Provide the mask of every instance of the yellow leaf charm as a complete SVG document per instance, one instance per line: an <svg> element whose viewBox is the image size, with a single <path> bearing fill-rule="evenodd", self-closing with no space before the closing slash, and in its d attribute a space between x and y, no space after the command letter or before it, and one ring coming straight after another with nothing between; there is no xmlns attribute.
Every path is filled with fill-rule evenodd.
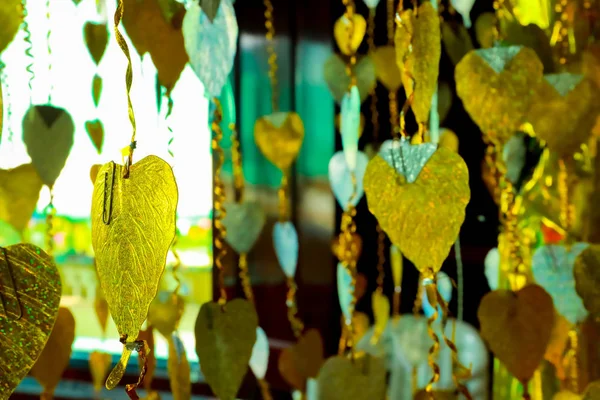
<svg viewBox="0 0 600 400"><path fill-rule="evenodd" d="M303 123L299 115L294 112L277 112L258 119L255 124L254 131L255 142L265 157L281 170L285 170L290 167L296 158L301 148L304 136L304 128Z"/></svg>
<svg viewBox="0 0 600 400"><path fill-rule="evenodd" d="M354 361L341 356L335 356L326 360L321 369L317 378L318 390L317 400L363 400L384 399L386 390L386 369L384 361L368 354L358 355Z"/></svg>
<svg viewBox="0 0 600 400"><path fill-rule="evenodd" d="M0 295L0 332L10 332L10 334L0 334L0 398L7 399L32 367L42 352L51 333L58 313L61 291L61 282L59 273L50 256L36 246L29 244L19 244L0 249L0 281L2 288Z"/></svg>
<svg viewBox="0 0 600 400"><path fill-rule="evenodd" d="M222 306L215 302L209 302L202 305L195 324L196 349L200 362L202 372L207 382L217 397L222 400L234 400L245 376L256 338L256 329L258 325L258 317L252 304L243 299L235 299Z"/></svg>
<svg viewBox="0 0 600 400"><path fill-rule="evenodd" d="M101 77L96 74L93 78L92 85L92 96L95 106L98 107L103 86L103 82Z"/></svg>
<svg viewBox="0 0 600 400"><path fill-rule="evenodd" d="M57 317L52 331L44 349L31 370L30 374L38 381L43 388L43 397L52 398L55 389L61 379L63 372L68 366L75 337L75 320L71 312L68 308L60 307L58 313Z"/></svg>
<svg viewBox="0 0 600 400"><path fill-rule="evenodd" d="M112 362L112 358L110 354L97 351L92 351L94 352L90 353L89 366L92 377L93 386L96 393L100 392Z"/></svg>
<svg viewBox="0 0 600 400"><path fill-rule="evenodd" d="M554 309L552 299L548 293L541 287L537 285L529 285L516 292L505 290L496 290L485 295L480 304L477 315L481 325L481 335L488 344L492 352L523 385L527 384L542 361L551 336L554 322Z"/></svg>
<svg viewBox="0 0 600 400"><path fill-rule="evenodd" d="M402 85L402 76L400 71L396 62L396 52L394 46L389 45L378 47L369 55L374 61L377 78L386 88L389 92L396 92Z"/></svg>
<svg viewBox="0 0 600 400"><path fill-rule="evenodd" d="M372 338L372 343L376 343L379 339L383 333L388 323L390 314L390 304L389 300L386 295L379 291L380 290L375 290L372 295L372 304L374 319L374 332Z"/></svg>
<svg viewBox="0 0 600 400"><path fill-rule="evenodd" d="M402 79L407 97L413 95L412 108L418 123L425 124L428 120L432 97L436 89L439 70L439 62L441 55L441 38L439 18L437 12L428 1L419 6L417 14L411 9L404 10L399 17L400 22L396 30L395 38L396 56L397 63L402 75Z"/></svg>
<svg viewBox="0 0 600 400"><path fill-rule="evenodd" d="M345 55L352 55L356 52L366 33L366 20L359 13L353 13L352 24L351 24L347 17L344 15L338 19L334 25L334 38L341 52ZM352 29L351 34L348 30Z"/></svg>
<svg viewBox="0 0 600 400"><path fill-rule="evenodd" d="M155 156L149 156L130 166L129 178L124 178L124 167L113 162L106 163L100 168L94 186L91 215L92 223L92 243L95 253L97 270L102 289L108 303L110 312L120 335L129 343L135 342L141 326L147 317L149 305L156 294L165 265L167 253L175 236L175 216L178 197L177 185L171 168L166 162ZM110 390L120 381L131 349L124 349L122 360L107 379L107 386Z"/></svg>
<svg viewBox="0 0 600 400"><path fill-rule="evenodd" d="M536 93L535 99L528 113L528 120L532 125L536 135L539 139L544 140L550 150L565 156L571 155L580 149L581 144L586 143L596 122L596 118L600 115L600 108L597 104L597 98L598 90L591 81L584 79L583 75L578 75L567 73L545 75Z"/></svg>
<svg viewBox="0 0 600 400"><path fill-rule="evenodd" d="M191 396L191 387L190 368L183 344L177 336L174 335L168 338L168 356L167 367L172 395L174 400L190 400Z"/></svg>
<svg viewBox="0 0 600 400"><path fill-rule="evenodd" d="M95 120L91 121L85 121L85 128L94 146L99 154L101 153L104 139L104 130L102 122L99 120Z"/></svg>
<svg viewBox="0 0 600 400"><path fill-rule="evenodd" d="M505 143L523 123L533 99L534 90L542 79L543 66L533 50L518 45L508 47L498 47L482 50L475 50L468 53L456 67L455 72L457 94L462 100L466 110L482 131L489 139Z"/></svg>
<svg viewBox="0 0 600 400"><path fill-rule="evenodd" d="M0 52L1 54L4 50L12 41L19 29L23 20L23 14L20 0L3 0L0 4L0 18L2 29L0 29Z"/></svg>
<svg viewBox="0 0 600 400"><path fill-rule="evenodd" d="M456 239L465 217L465 209L470 197L468 170L462 158L457 154L442 147L432 151L432 144L411 145L402 140L400 147L382 145L379 155L373 158L368 164L363 183L370 211L375 215L381 227L388 235L390 239L421 273L429 275L438 271ZM427 162L427 153L431 155Z"/></svg>
<svg viewBox="0 0 600 400"><path fill-rule="evenodd" d="M441 32L444 48L449 57L454 65L458 64L465 54L466 54L474 48L471 38L468 31L463 24L459 24L454 21L443 21L441 27Z"/></svg>
<svg viewBox="0 0 600 400"><path fill-rule="evenodd" d="M168 292L160 292L154 299L150 305L148 312L148 323L167 339L169 339L178 326L184 311L184 299L179 295Z"/></svg>
<svg viewBox="0 0 600 400"><path fill-rule="evenodd" d="M332 54L325 62L323 68L323 76L335 101L340 104L344 96L348 91L351 81L346 72L346 62L337 54ZM367 55L359 58L356 64L353 68L353 72L356 79L356 85L359 91L361 102L364 102L376 85L376 67L371 56Z"/></svg>
<svg viewBox="0 0 600 400"><path fill-rule="evenodd" d="M594 316L600 316L600 245L591 245L578 255L574 266L575 288L578 294L582 298L585 308Z"/></svg>
<svg viewBox="0 0 600 400"><path fill-rule="evenodd" d="M107 24L88 21L84 26L84 39L89 52L95 64L99 64L104 54L108 44L108 28Z"/></svg>
<svg viewBox="0 0 600 400"><path fill-rule="evenodd" d="M31 218L36 206L43 183L32 164L24 164L13 169L5 170L0 170L0 219L5 221L14 227L17 231L22 232Z"/></svg>
<svg viewBox="0 0 600 400"><path fill-rule="evenodd" d="M278 360L278 370L285 381L293 387L302 392L306 391L306 383L308 378L315 378L324 362L324 347L323 340L318 330L314 329L309 329L300 337L297 343L290 347L283 349Z"/></svg>

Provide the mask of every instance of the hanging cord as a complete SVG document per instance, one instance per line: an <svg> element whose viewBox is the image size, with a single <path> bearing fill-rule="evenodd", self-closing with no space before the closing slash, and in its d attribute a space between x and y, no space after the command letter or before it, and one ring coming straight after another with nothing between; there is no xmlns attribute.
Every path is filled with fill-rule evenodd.
<svg viewBox="0 0 600 400"><path fill-rule="evenodd" d="M228 125L231 132L232 152L232 158L234 181L234 186L236 190L239 195L238 203L242 203L244 198L245 183L244 179L242 163L242 158L240 148L240 144L238 134L235 123L232 122Z"/></svg>
<svg viewBox="0 0 600 400"><path fill-rule="evenodd" d="M552 31L550 42L551 46L555 49L558 62L561 68L564 68L568 60L570 49L569 39L571 28L567 9L568 1L566 0L556 0L555 2L554 11L561 16L555 22Z"/></svg>
<svg viewBox="0 0 600 400"><path fill-rule="evenodd" d="M6 113L5 124L8 130L8 141L12 143L13 133L11 121L12 119L12 109L10 91L10 87L7 78L8 78L5 70L6 64L5 65L0 58L0 84L4 84L4 89L3 94L5 98L4 102L6 105ZM2 136L2 132L0 128L0 140Z"/></svg>
<svg viewBox="0 0 600 400"><path fill-rule="evenodd" d="M356 85L356 77L354 73L354 67L356 63L356 53L352 50L351 46L352 40L354 33L354 4L353 0L341 0L346 9L344 15L347 21L347 34L349 38L348 42L348 46L347 53L351 53L346 64L346 73L350 80L348 89L350 90L352 87Z"/></svg>
<svg viewBox="0 0 600 400"><path fill-rule="evenodd" d="M457 285L458 299L457 301L458 305L457 318L459 321L463 321L464 307L464 284L463 267L462 254L460 240L460 233L454 245L456 265L457 267Z"/></svg>
<svg viewBox="0 0 600 400"><path fill-rule="evenodd" d="M223 306L227 301L227 295L225 289L223 260L226 254L225 242L226 234L226 228L222 222L226 215L224 206L225 198L225 190L223 182L221 178L221 172L224 161L224 152L220 145L223 135L220 125L222 118L222 108L219 99L215 97L213 101L215 105L213 119L211 126L213 131L212 146L213 151L217 154L215 165L214 180L214 227L215 231L214 240L216 252L214 259L218 272L218 285L220 294L218 302Z"/></svg>
<svg viewBox="0 0 600 400"><path fill-rule="evenodd" d="M434 291L437 292L437 286L435 276L431 270L428 275L434 277L432 278L428 277L423 280L423 285L427 295L433 310L433 314L427 319L427 333L433 342L429 350L428 357L428 364L432 372L432 376L425 389L429 399L434 400L433 385L440 380L440 368L436 361L438 356L440 345L440 340L433 327L434 322L438 319L437 298L436 292L429 296L429 293Z"/></svg>
<svg viewBox="0 0 600 400"><path fill-rule="evenodd" d="M499 44L504 38L501 27L501 20L506 12L504 4L505 0L493 0L493 7L495 12L496 18L496 23L494 31L495 41L495 46Z"/></svg>
<svg viewBox="0 0 600 400"><path fill-rule="evenodd" d="M54 87L52 80L52 61L51 40L51 35L52 31L51 26L50 1L51 0L46 0L46 16L48 25L48 29L46 37L47 44L48 60L48 70L49 78L48 76L49 85L48 98L47 103L51 105L52 99L52 92Z"/></svg>
<svg viewBox="0 0 600 400"><path fill-rule="evenodd" d="M22 26L25 35L24 40L26 45L25 54L30 61L26 68L29 75L28 83L30 99L30 106L32 103L32 83L35 77L35 73L33 69L34 58L32 52L33 45L31 39L31 33L29 29L28 18L27 4L27 0L22 0L23 25Z"/></svg>
<svg viewBox="0 0 600 400"><path fill-rule="evenodd" d="M267 47L269 70L269 76L271 85L272 97L271 95L272 112L278 112L278 101L279 94L277 76L278 67L277 60L277 54L275 50L274 42L275 32L273 6L271 0L263 0L263 3L266 9L264 13L265 21Z"/></svg>
<svg viewBox="0 0 600 400"><path fill-rule="evenodd" d="M571 204L570 197L570 191L568 179L568 173L566 163L564 159L559 159L559 172L557 182L557 188L559 193L560 209L560 214L559 218L562 226L567 234L568 235L573 223L575 216L574 204Z"/></svg>
<svg viewBox="0 0 600 400"><path fill-rule="evenodd" d="M579 344L577 328L575 327L569 331L568 336L568 350L565 355L563 359L563 363L565 367L568 372L568 378L570 385L569 389L574 393L580 393L579 384L579 361L578 356Z"/></svg>
<svg viewBox="0 0 600 400"><path fill-rule="evenodd" d="M385 275L384 265L385 263L385 234L383 230L379 224L376 226L377 236L377 258L378 256L377 269L376 267L378 273L376 281L377 285L377 289L376 290L383 294ZM399 303L398 306L399 309ZM396 307L393 308L396 309Z"/></svg>
<svg viewBox="0 0 600 400"><path fill-rule="evenodd" d="M56 213L55 207L53 202L54 198L53 188L49 186L50 194L50 199L48 205L44 208L44 212L46 221L46 243L47 253L51 256L53 256L54 250L54 231L53 220Z"/></svg>

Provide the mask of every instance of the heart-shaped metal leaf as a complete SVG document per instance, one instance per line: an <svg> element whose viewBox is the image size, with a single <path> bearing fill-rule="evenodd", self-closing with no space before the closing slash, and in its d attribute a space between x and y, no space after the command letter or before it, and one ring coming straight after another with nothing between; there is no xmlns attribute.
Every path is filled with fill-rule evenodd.
<svg viewBox="0 0 600 400"><path fill-rule="evenodd" d="M335 356L326 360L321 369L317 378L318 388L318 393L317 400L345 400L349 399L360 400L366 400L381 399L385 397L386 383L386 372L383 360L367 354L357 358L353 361L343 356Z"/></svg>
<svg viewBox="0 0 600 400"><path fill-rule="evenodd" d="M290 167L296 158L301 148L304 137L304 126L302 120L298 114L294 112L278 112L259 118L256 122L254 128L254 136L256 144L265 157L281 170L285 170Z"/></svg>
<svg viewBox="0 0 600 400"><path fill-rule="evenodd" d="M338 54L332 54L325 62L323 72L324 78L335 101L340 104L350 85L350 79L346 72L346 64ZM353 70L360 96L360 103L364 102L376 85L376 71L373 59L369 56L364 56L359 58Z"/></svg>
<svg viewBox="0 0 600 400"><path fill-rule="evenodd" d="M273 242L276 255L280 265L286 277L291 278L295 276L297 266L298 258L299 244L297 232L292 222L286 221L288 222L276 222L273 228Z"/></svg>
<svg viewBox="0 0 600 400"><path fill-rule="evenodd" d="M225 207L227 213L223 221L224 226L226 227L227 233L226 241L238 254L247 253L252 249L259 237L266 222L266 216L264 211L258 203L254 202L245 202L241 203L228 203Z"/></svg>
<svg viewBox="0 0 600 400"><path fill-rule="evenodd" d="M366 154L362 152L358 152L357 157L356 167L354 172L355 176L355 182L353 182L350 171L343 152L339 151L334 154L329 163L329 179L332 190L341 208L347 211L349 204L356 206L364 194L363 183L363 179L369 159Z"/></svg>

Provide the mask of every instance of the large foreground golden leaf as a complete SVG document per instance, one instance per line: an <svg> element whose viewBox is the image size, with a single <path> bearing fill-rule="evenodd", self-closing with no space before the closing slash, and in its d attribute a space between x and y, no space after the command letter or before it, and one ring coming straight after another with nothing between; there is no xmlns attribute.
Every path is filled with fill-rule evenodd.
<svg viewBox="0 0 600 400"><path fill-rule="evenodd" d="M458 234L465 217L465 210L470 198L468 171L465 163L459 155L445 148L439 147L422 169L414 182L410 183L379 155L373 158L368 164L363 183L370 211L376 216L382 229L387 233L391 240L401 251L422 273L435 272L439 270Z"/></svg>
<svg viewBox="0 0 600 400"><path fill-rule="evenodd" d="M506 142L511 135L516 131L524 121L535 94L535 89L542 79L543 67L534 51L521 46L510 46L476 50L469 52L456 67L455 74L457 94L462 100L466 110L485 135L491 139Z"/></svg>

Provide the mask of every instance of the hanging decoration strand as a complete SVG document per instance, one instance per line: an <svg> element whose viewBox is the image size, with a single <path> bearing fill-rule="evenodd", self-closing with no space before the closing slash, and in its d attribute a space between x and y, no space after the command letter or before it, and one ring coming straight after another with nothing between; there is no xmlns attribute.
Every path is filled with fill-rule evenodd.
<svg viewBox="0 0 600 400"><path fill-rule="evenodd" d="M23 30L25 35L24 40L26 45L25 54L30 60L29 64L25 67L29 75L28 83L30 99L30 104L32 104L32 83L35 77L35 73L33 69L34 58L32 52L33 47L31 39L31 33L29 29L28 18L27 4L27 0L22 0L23 26Z"/></svg>
<svg viewBox="0 0 600 400"><path fill-rule="evenodd" d="M377 290L383 295L384 286L385 272L384 268L385 260L385 234L383 230L378 223L376 227L377 235L377 254L378 260L376 269L378 274L377 275L376 284L377 282ZM396 306L394 306L394 310L396 310ZM398 308L399 310L399 303Z"/></svg>
<svg viewBox="0 0 600 400"><path fill-rule="evenodd" d="M224 152L220 145L223 135L220 125L222 118L222 108L219 99L215 97L213 100L215 106L213 118L211 126L213 131L212 148L217 156L215 164L214 179L214 226L215 232L214 239L215 255L214 259L218 272L219 304L224 305L227 300L227 295L225 290L223 261L226 254L225 242L226 234L226 228L222 222L226 215L224 206L225 198L225 190L223 182L221 178L221 172L224 161Z"/></svg>
<svg viewBox="0 0 600 400"><path fill-rule="evenodd" d="M234 186L236 191L239 196L239 203L243 202L245 186L242 163L242 159L241 155L239 138L235 123L232 122L228 125L231 132L232 152L232 158L234 181Z"/></svg>
<svg viewBox="0 0 600 400"><path fill-rule="evenodd" d="M458 296L457 305L458 309L457 314L457 318L459 321L463 321L464 309L464 284L463 267L462 254L460 240L460 235L456 241L454 245L456 263L457 271L457 286Z"/></svg>
<svg viewBox="0 0 600 400"><path fill-rule="evenodd" d="M239 270L239 275L243 291L246 298L249 302L255 305L253 290L252 288L248 271L247 254L242 252L239 256L239 260L238 264Z"/></svg>
<svg viewBox="0 0 600 400"><path fill-rule="evenodd" d="M5 97L6 111L5 125L7 126L8 132L8 141L12 142L13 133L11 121L12 119L12 109L10 91L10 87L8 83L7 76L5 69L6 65L0 59L0 85L4 84L4 88L3 93ZM0 141L3 135L0 129Z"/></svg>
<svg viewBox="0 0 600 400"><path fill-rule="evenodd" d="M131 89L133 77L132 64L129 48L123 36L118 28L123 16L124 10L124 4L123 0L118 0L117 7L114 16L114 31L116 38L118 44L128 61L126 73L126 87L129 118L132 126L132 134L129 146L124 149L127 153L128 159L125 168L125 178L129 177L129 169L133 161L133 152L136 146L136 122L131 97Z"/></svg>
<svg viewBox="0 0 600 400"><path fill-rule="evenodd" d="M431 339L432 339L433 343L429 350L428 357L428 364L431 369L433 374L430 380L426 386L426 391L430 399L433 399L433 385L439 381L440 375L440 368L436 362L439 350L440 345L440 341L438 336L435 332L433 328L433 322L437 319L438 315L437 308L434 308L433 314L428 318L427 323L427 332Z"/></svg>
<svg viewBox="0 0 600 400"><path fill-rule="evenodd" d="M265 18L265 27L267 31L266 35L269 71L269 76L271 85L272 97L271 95L272 108L272 112L278 112L278 96L279 98L277 75L278 68L277 59L277 55L274 44L275 31L274 20L274 9L271 0L263 0L263 3L266 9L264 14Z"/></svg>
<svg viewBox="0 0 600 400"><path fill-rule="evenodd" d="M51 105L52 99L53 84L52 77L52 62L51 39L51 35L52 31L51 26L50 1L51 0L46 0L46 17L48 25L48 29L46 37L48 57L48 70L49 78L48 76L49 86L47 103Z"/></svg>
<svg viewBox="0 0 600 400"><path fill-rule="evenodd" d="M287 309L287 313L288 319L291 325L292 330L296 338L298 338L301 336L304 329L304 325L301 319L297 317L298 310L296 302L296 298L297 286L293 278L288 278L287 281L288 290L286 300Z"/></svg>
<svg viewBox="0 0 600 400"><path fill-rule="evenodd" d="M496 18L495 21L496 23L494 31L495 41L497 43L501 42L504 39L501 28L501 20L504 16L505 11L504 0L493 0L493 7L495 11Z"/></svg>
<svg viewBox="0 0 600 400"><path fill-rule="evenodd" d="M56 213L54 203L53 204L54 196L53 190L50 186L50 199L48 205L44 208L44 212L46 221L46 243L47 253L51 256L53 256L54 246L54 232L53 220Z"/></svg>
<svg viewBox="0 0 600 400"><path fill-rule="evenodd" d="M354 67L356 63L356 54L352 51L351 46L352 40L354 33L354 4L353 0L342 0L343 4L346 8L344 15L347 21L347 33L349 38L348 43L348 49L347 53L351 54L346 64L346 73L350 79L348 90L349 90L356 85L356 77L354 73Z"/></svg>
<svg viewBox="0 0 600 400"><path fill-rule="evenodd" d="M262 397L263 400L273 400L273 398L270 392L270 388L268 383L266 380L262 379L257 379L258 386L259 386Z"/></svg>

